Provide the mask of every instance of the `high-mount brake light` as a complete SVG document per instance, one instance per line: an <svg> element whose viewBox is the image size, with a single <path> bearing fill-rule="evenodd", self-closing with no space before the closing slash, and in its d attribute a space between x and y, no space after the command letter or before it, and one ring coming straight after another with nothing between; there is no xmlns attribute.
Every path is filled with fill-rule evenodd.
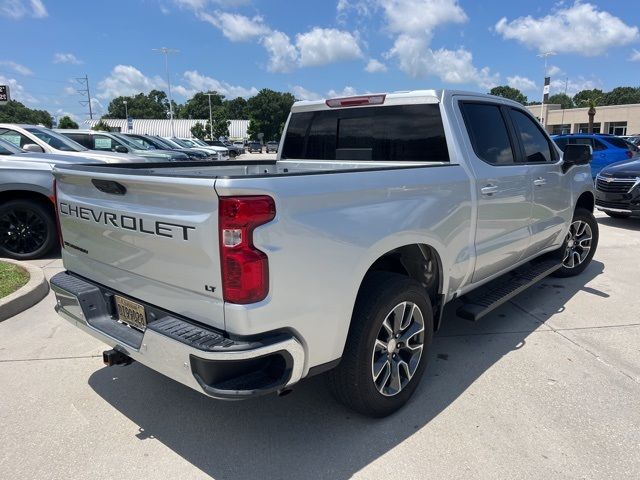
<svg viewBox="0 0 640 480"><path fill-rule="evenodd" d="M240 304L254 303L262 300L267 296L269 288L269 278L268 259L266 254L255 247L253 243L253 231L259 226L269 222L275 218L276 211L274 199L265 195L258 196L243 196L221 197L219 203L219 233L223 296L224 300L231 303Z"/></svg>
<svg viewBox="0 0 640 480"><path fill-rule="evenodd" d="M369 95L350 97L327 99L325 102L327 106L331 108L350 107L354 106L375 105L379 105L385 102L386 94L377 94L375 95Z"/></svg>

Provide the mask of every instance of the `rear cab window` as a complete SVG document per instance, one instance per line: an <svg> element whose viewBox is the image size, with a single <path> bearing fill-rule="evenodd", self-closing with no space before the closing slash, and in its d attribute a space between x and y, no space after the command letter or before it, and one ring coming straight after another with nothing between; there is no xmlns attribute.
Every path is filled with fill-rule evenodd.
<svg viewBox="0 0 640 480"><path fill-rule="evenodd" d="M344 108L311 112L296 112L291 115L285 138L281 159L372 161L410 161L449 162L449 156L439 104L417 104L351 108Z"/></svg>

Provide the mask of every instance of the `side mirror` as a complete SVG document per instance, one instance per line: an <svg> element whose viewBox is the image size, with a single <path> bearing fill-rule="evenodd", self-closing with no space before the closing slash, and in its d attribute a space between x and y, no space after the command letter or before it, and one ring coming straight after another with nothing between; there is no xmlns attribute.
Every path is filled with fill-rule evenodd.
<svg viewBox="0 0 640 480"><path fill-rule="evenodd" d="M30 144L26 144L22 147L24 151L35 153L44 153L44 149L40 146L36 144L32 143L28 143Z"/></svg>
<svg viewBox="0 0 640 480"><path fill-rule="evenodd" d="M569 144L564 147L563 162L563 171L565 172L575 165L585 165L589 164L592 158L592 148L590 145L576 144Z"/></svg>
<svg viewBox="0 0 640 480"><path fill-rule="evenodd" d="M120 153L129 153L129 151L127 147L121 145L117 145L115 148L115 152Z"/></svg>

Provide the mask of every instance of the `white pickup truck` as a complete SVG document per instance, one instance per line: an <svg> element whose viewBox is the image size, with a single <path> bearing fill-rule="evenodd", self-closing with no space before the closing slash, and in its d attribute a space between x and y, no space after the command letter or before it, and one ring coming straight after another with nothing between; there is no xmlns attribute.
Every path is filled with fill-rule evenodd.
<svg viewBox="0 0 640 480"><path fill-rule="evenodd" d="M598 243L598 226L593 216L594 196L589 164L591 148L572 144L562 153L522 105L497 97L464 92L424 90L296 103L292 108L275 161L246 161L192 164L57 166L55 172L65 271L51 279L59 315L113 347L104 353L105 364L129 364L133 359L213 398L236 399L272 392L284 393L302 379L325 371L336 398L364 415L385 416L402 406L416 389L426 365L432 336L441 324L444 304L461 298L460 317L476 320L546 275L574 276L588 267ZM490 291L479 296L471 292L481 286Z"/></svg>

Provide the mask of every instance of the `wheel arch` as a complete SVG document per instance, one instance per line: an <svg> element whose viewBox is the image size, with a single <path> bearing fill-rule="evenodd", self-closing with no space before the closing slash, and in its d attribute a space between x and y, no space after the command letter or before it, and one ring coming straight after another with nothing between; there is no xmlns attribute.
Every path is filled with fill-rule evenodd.
<svg viewBox="0 0 640 480"><path fill-rule="evenodd" d="M586 209L593 213L595 208L595 198L594 194L590 191L585 191L577 198L575 209L582 208Z"/></svg>
<svg viewBox="0 0 640 480"><path fill-rule="evenodd" d="M423 243L409 243L391 249L381 254L371 263L362 277L358 289L358 296L367 277L373 272L385 271L404 275L420 283L426 290L434 310L434 330L439 329L444 297L443 294L445 286L444 270L442 257L436 248L429 244Z"/></svg>

